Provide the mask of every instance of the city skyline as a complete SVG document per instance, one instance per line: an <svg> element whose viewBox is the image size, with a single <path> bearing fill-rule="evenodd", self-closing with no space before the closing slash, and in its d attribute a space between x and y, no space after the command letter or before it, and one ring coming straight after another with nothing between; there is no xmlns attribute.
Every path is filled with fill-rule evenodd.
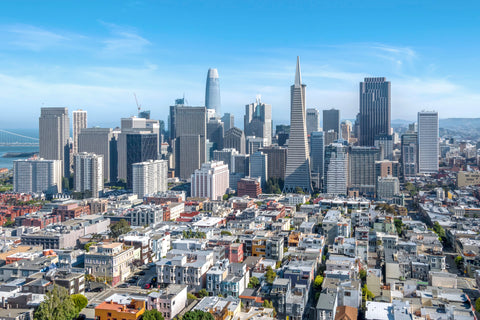
<svg viewBox="0 0 480 320"><path fill-rule="evenodd" d="M264 4L251 3L251 7L223 4L155 4L157 10L142 2L129 3L114 7L108 2L101 5L103 9L110 9L112 13L92 15L88 3L82 7L40 5L30 2L30 7L46 14L33 16L20 10L19 5L3 3L3 11L10 13L1 26L4 59L0 65L0 82L4 89L1 96L7 108L1 127L33 127L41 106L61 106L73 109L81 108L90 112L91 125L114 126L117 122L111 121L111 109L115 108L120 118L136 114L135 91L144 110L151 110L153 119L165 120L165 112L174 99L185 95L190 105L203 106L205 97L205 72L214 65L222 76L222 112L232 112L238 120L242 117L241 108L258 94L272 105L274 123L288 123L288 89L293 71L290 60L298 54L302 57L305 81L309 83L306 108L338 108L345 119L354 119L358 108L358 84L364 77L385 76L392 84L392 119L415 120L416 112L422 108L436 109L445 118L461 115L473 117L480 98L476 92L478 65L472 53L478 45L469 41L478 31L478 25L467 23L471 13L442 3L435 2L436 19L425 25L424 20L409 16L409 3L394 11L390 4L371 3L362 8L345 8L341 5L302 4L296 8L286 4L278 4L272 16L265 15L270 8ZM310 22L302 22L304 31L300 37L289 37L292 41L287 48L281 39L293 33L278 22L286 15L311 17L319 13L322 19L302 19L322 22L318 26ZM237 20L241 13L246 15L263 14L266 26L270 22L270 27L249 26ZM320 28L338 19L340 13L352 21L341 26L341 20L335 23L335 32L327 34ZM211 12L217 19L213 25L199 24L201 13ZM184 25L172 28L173 12L182 12ZM371 34L352 27L361 20L366 29L383 24ZM448 16L449 20L466 21L447 28L439 22ZM368 7L374 7L385 15L375 13L377 20L369 22ZM395 29L395 21L405 19L405 32ZM157 22L144 25L145 17L158 14ZM418 9L419 15L429 12L427 3ZM220 23L225 25L224 31L212 32ZM79 19L71 21L71 9L76 11ZM416 37L410 37L408 30L419 30ZM225 34L233 34L232 39L225 40ZM135 18L141 16L142 26ZM35 116L24 118L24 113Z"/></svg>

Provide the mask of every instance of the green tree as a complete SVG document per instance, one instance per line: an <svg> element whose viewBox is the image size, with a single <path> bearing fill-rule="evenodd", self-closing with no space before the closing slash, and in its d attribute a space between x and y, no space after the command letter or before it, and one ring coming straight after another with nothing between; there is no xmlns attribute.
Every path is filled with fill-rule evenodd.
<svg viewBox="0 0 480 320"><path fill-rule="evenodd" d="M143 313L142 318L142 320L164 320L162 313L155 309L151 309L153 310L147 310Z"/></svg>
<svg viewBox="0 0 480 320"><path fill-rule="evenodd" d="M89 242L84 245L84 250L87 252L89 252L89 249L91 246L96 244L96 242Z"/></svg>
<svg viewBox="0 0 480 320"><path fill-rule="evenodd" d="M402 220L400 219L394 219L394 223L397 233L400 235L402 231L402 226L404 225Z"/></svg>
<svg viewBox="0 0 480 320"><path fill-rule="evenodd" d="M313 286L315 291L320 291L324 280L323 276L319 275L317 275L314 280L314 282Z"/></svg>
<svg viewBox="0 0 480 320"><path fill-rule="evenodd" d="M464 260L462 256L457 256L454 260L454 261L458 268L460 268L463 264L463 260Z"/></svg>
<svg viewBox="0 0 480 320"><path fill-rule="evenodd" d="M362 296L364 301L372 301L375 296L368 288L366 284L362 287Z"/></svg>
<svg viewBox="0 0 480 320"><path fill-rule="evenodd" d="M202 289L197 293L199 294L197 294L199 298L203 298L207 296L208 296L208 291L207 293L206 289Z"/></svg>
<svg viewBox="0 0 480 320"><path fill-rule="evenodd" d="M187 299L190 300L196 300L197 298L196 296L190 293L187 293Z"/></svg>
<svg viewBox="0 0 480 320"><path fill-rule="evenodd" d="M119 222L110 225L110 234L113 238L117 239L119 236L128 232L132 229L131 228L127 221L125 219L121 219Z"/></svg>
<svg viewBox="0 0 480 320"><path fill-rule="evenodd" d="M478 312L480 312L480 298L477 298L476 302L475 300L475 310Z"/></svg>
<svg viewBox="0 0 480 320"><path fill-rule="evenodd" d="M88 305L88 300L84 295L80 294L75 294L70 296L76 308L77 312L77 314L82 310Z"/></svg>
<svg viewBox="0 0 480 320"><path fill-rule="evenodd" d="M277 275L269 265L266 270L266 279L267 283L272 284L275 279L277 276Z"/></svg>
<svg viewBox="0 0 480 320"><path fill-rule="evenodd" d="M367 272L365 269L360 269L359 274L361 280L364 284L366 282Z"/></svg>
<svg viewBox="0 0 480 320"><path fill-rule="evenodd" d="M255 288L259 286L260 282L258 278L253 276L250 279L248 286L248 288Z"/></svg>
<svg viewBox="0 0 480 320"><path fill-rule="evenodd" d="M265 300L262 305L262 307L266 308L270 308L273 309L274 315L275 318L277 314L275 309L273 305L273 302L268 300Z"/></svg>
<svg viewBox="0 0 480 320"><path fill-rule="evenodd" d="M54 285L53 289L46 294L45 300L41 303L37 309L34 314L34 320L70 320L76 318L78 314L76 307L71 297L68 293L67 289Z"/></svg>
<svg viewBox="0 0 480 320"><path fill-rule="evenodd" d="M200 311L202 310L193 310L195 311L190 311L186 312L182 318L182 320L214 320L214 318L211 313Z"/></svg>
<svg viewBox="0 0 480 320"><path fill-rule="evenodd" d="M233 234L229 231L223 230L222 232L221 230L221 235L233 236L231 235Z"/></svg>

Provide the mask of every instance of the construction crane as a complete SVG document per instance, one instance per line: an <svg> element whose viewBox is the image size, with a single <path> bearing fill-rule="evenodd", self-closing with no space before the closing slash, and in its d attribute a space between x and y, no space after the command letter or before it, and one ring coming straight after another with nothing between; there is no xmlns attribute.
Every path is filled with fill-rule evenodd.
<svg viewBox="0 0 480 320"><path fill-rule="evenodd" d="M136 103L138 111L138 113L140 113L141 107L141 106L138 102L138 101L137 97L135 93L133 93L133 94L135 98Z"/></svg>

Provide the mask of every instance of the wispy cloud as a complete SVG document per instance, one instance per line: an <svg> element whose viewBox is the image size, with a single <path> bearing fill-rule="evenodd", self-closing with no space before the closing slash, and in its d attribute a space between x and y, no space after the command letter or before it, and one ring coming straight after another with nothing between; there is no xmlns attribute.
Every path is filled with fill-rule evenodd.
<svg viewBox="0 0 480 320"><path fill-rule="evenodd" d="M121 26L116 24L100 21L100 23L106 27L110 32L111 36L106 39L102 40L103 45L104 43L103 53L108 55L115 54L136 54L144 52L145 48L152 44L149 40L139 35L138 31L134 28L126 26Z"/></svg>
<svg viewBox="0 0 480 320"><path fill-rule="evenodd" d="M40 51L46 48L52 48L70 40L69 35L55 32L34 26L22 24L16 24L14 25L8 25L0 27L0 29L3 34L2 38L6 48L15 49L24 49L34 51Z"/></svg>

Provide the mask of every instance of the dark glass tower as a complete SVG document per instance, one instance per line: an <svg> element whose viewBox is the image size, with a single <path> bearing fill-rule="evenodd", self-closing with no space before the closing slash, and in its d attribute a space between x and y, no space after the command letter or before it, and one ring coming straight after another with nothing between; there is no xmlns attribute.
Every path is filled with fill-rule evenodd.
<svg viewBox="0 0 480 320"><path fill-rule="evenodd" d="M326 132L333 130L337 135L337 139L341 137L340 124L340 110L331 108L333 109L325 110L323 110L323 131Z"/></svg>
<svg viewBox="0 0 480 320"><path fill-rule="evenodd" d="M374 78L365 78L364 82L360 82L360 145L365 146L374 146L374 140L377 135L389 135L391 126L391 83L387 81L385 77L376 77Z"/></svg>
<svg viewBox="0 0 480 320"><path fill-rule="evenodd" d="M158 155L157 150L157 135L149 133L141 133L137 133L127 134L126 139L127 163L127 187L132 189L132 174L133 176L132 164L149 160L157 160Z"/></svg>

